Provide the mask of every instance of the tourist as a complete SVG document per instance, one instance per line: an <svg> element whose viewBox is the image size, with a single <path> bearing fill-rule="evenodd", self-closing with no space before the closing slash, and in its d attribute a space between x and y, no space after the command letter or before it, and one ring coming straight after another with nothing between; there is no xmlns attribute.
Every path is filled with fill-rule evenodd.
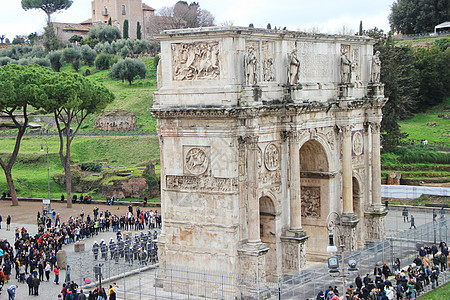
<svg viewBox="0 0 450 300"><path fill-rule="evenodd" d="M37 296L39 295L39 287L41 280L35 276L34 277L32 281L34 291L34 295Z"/></svg>
<svg viewBox="0 0 450 300"><path fill-rule="evenodd" d="M0 214L0 228L1 230L2 217ZM1 262L0 261L0 263L1 263Z"/></svg>
<svg viewBox="0 0 450 300"><path fill-rule="evenodd" d="M16 290L18 287L18 285L12 285L8 287L7 290L9 298L7 299L11 300L14 300L15 296Z"/></svg>
<svg viewBox="0 0 450 300"><path fill-rule="evenodd" d="M405 224L405 222L409 222L408 217L408 209L405 207L404 206L402 213L403 218L404 222Z"/></svg>
<svg viewBox="0 0 450 300"><path fill-rule="evenodd" d="M411 215L410 220L410 222L411 224L409 229L411 229L413 226L416 230L415 219L413 215Z"/></svg>
<svg viewBox="0 0 450 300"><path fill-rule="evenodd" d="M108 292L108 294L109 300L116 300L116 293L112 285L111 284Z"/></svg>
<svg viewBox="0 0 450 300"><path fill-rule="evenodd" d="M60 267L56 264L54 268L55 277L54 282L57 285L59 285L59 279Z"/></svg>
<svg viewBox="0 0 450 300"><path fill-rule="evenodd" d="M6 221L7 229L5 230L10 231L11 217L12 216L8 215Z"/></svg>
<svg viewBox="0 0 450 300"><path fill-rule="evenodd" d="M443 206L440 210L440 214L441 218L444 218L445 214L445 210Z"/></svg>

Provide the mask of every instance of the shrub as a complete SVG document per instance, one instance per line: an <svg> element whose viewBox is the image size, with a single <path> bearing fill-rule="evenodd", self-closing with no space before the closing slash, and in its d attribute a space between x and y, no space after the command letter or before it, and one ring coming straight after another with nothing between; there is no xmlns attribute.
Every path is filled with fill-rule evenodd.
<svg viewBox="0 0 450 300"><path fill-rule="evenodd" d="M51 67L54 71L59 72L61 67L62 67L61 59L62 57L62 51L58 50L57 51L53 51L48 54L47 57L49 59Z"/></svg>
<svg viewBox="0 0 450 300"><path fill-rule="evenodd" d="M61 60L64 62L71 63L73 68L78 72L78 71L81 66L82 53L81 52L78 48L65 48L62 53L62 55Z"/></svg>
<svg viewBox="0 0 450 300"><path fill-rule="evenodd" d="M147 71L143 62L139 60L127 58L124 60L122 60L113 65L109 73L110 77L114 79L121 79L122 81L127 80L131 86L133 80L138 76L144 79Z"/></svg>
<svg viewBox="0 0 450 300"><path fill-rule="evenodd" d="M11 58L7 57L0 57L0 66L2 66L7 65L12 63L14 61Z"/></svg>
<svg viewBox="0 0 450 300"><path fill-rule="evenodd" d="M97 69L102 70L106 70L110 68L111 55L110 55L106 53L100 53L97 57L95 61L95 65Z"/></svg>
<svg viewBox="0 0 450 300"><path fill-rule="evenodd" d="M50 60L47 58L42 58L36 57L32 59L31 63L34 64L35 64L46 67L50 67L51 65Z"/></svg>
<svg viewBox="0 0 450 300"><path fill-rule="evenodd" d="M97 55L97 52L89 47L88 45L84 45L82 46L81 47L81 52L83 59L84 63L90 67L93 66Z"/></svg>
<svg viewBox="0 0 450 300"><path fill-rule="evenodd" d="M121 38L120 30L117 28L113 26L107 26L100 25L93 27L89 32L89 37L94 38L101 42L107 42L111 43L113 41Z"/></svg>
<svg viewBox="0 0 450 300"><path fill-rule="evenodd" d="M80 167L82 171L91 172L93 172L98 173L102 171L102 166L98 163L93 162L89 162L87 163L81 163Z"/></svg>

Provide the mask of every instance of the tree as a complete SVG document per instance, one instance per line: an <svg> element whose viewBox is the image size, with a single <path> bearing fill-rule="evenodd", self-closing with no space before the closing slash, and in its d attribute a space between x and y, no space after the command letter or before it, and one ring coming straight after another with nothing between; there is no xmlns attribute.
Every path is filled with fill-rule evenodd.
<svg viewBox="0 0 450 300"><path fill-rule="evenodd" d="M84 45L82 46L81 47L81 52L84 63L84 64L89 66L90 67L94 65L95 60L97 56L97 52L89 47L88 45Z"/></svg>
<svg viewBox="0 0 450 300"><path fill-rule="evenodd" d="M121 38L120 30L117 27L113 26L107 26L97 25L90 29L89 33L89 37L93 39L97 39L100 42L108 42L110 43L116 40Z"/></svg>
<svg viewBox="0 0 450 300"><path fill-rule="evenodd" d="M363 30L362 19L360 22L358 35L362 36L363 34Z"/></svg>
<svg viewBox="0 0 450 300"><path fill-rule="evenodd" d="M108 25L111 26L112 26L112 20L110 16L108 20Z"/></svg>
<svg viewBox="0 0 450 300"><path fill-rule="evenodd" d="M435 26L446 21L450 20L449 0L402 0L394 2L391 8L391 12L388 18L392 31L396 31L405 34L415 34L420 33L433 32Z"/></svg>
<svg viewBox="0 0 450 300"><path fill-rule="evenodd" d="M44 47L46 50L48 52L62 48L63 44L62 44L61 40L59 40L55 33L54 27L52 23L48 23L46 27L44 29L43 40L44 38Z"/></svg>
<svg viewBox="0 0 450 300"><path fill-rule="evenodd" d="M132 85L132 81L138 76L144 79L147 71L143 62L136 59L127 58L120 61L113 65L109 73L110 77L114 79L119 79L123 81L127 80L131 86Z"/></svg>
<svg viewBox="0 0 450 300"><path fill-rule="evenodd" d="M381 40L376 46L374 50L382 52L380 56L382 62L381 75L381 80L385 85L385 95L389 100L383 108L383 119L381 125L381 130L383 133L383 151L387 152L391 151L399 144L401 139L405 137L405 134L401 133L398 121L407 118L414 110L418 96L419 84L419 76L418 71L414 65L415 58L412 49L408 47L399 47L395 46L391 38Z"/></svg>
<svg viewBox="0 0 450 300"><path fill-rule="evenodd" d="M83 38L82 36L75 34L73 36L72 34L72 38L71 36L68 41L71 43L80 43Z"/></svg>
<svg viewBox="0 0 450 300"><path fill-rule="evenodd" d="M80 49L76 48L65 48L62 53L62 57L61 58L62 62L69 63L71 63L73 68L78 72L78 71L81 66L82 53L81 53Z"/></svg>
<svg viewBox="0 0 450 300"><path fill-rule="evenodd" d="M1 35L0 38L1 44L3 44L6 37L5 35Z"/></svg>
<svg viewBox="0 0 450 300"><path fill-rule="evenodd" d="M111 60L111 55L106 53L101 53L96 57L95 64L96 68L100 70L105 70L109 69L110 64Z"/></svg>
<svg viewBox="0 0 450 300"><path fill-rule="evenodd" d="M47 56L50 62L51 67L55 72L59 72L61 67L62 67L61 59L62 57L62 51L58 50L57 51L53 51L48 54Z"/></svg>
<svg viewBox="0 0 450 300"><path fill-rule="evenodd" d="M129 24L127 19L125 19L123 25L123 39L128 39L129 37Z"/></svg>
<svg viewBox="0 0 450 300"><path fill-rule="evenodd" d="M136 35L138 40L141 40L142 36L141 27L139 20L137 23L137 30Z"/></svg>
<svg viewBox="0 0 450 300"><path fill-rule="evenodd" d="M21 3L22 4L22 8L26 11L32 9L40 9L44 11L47 15L47 23L51 23L51 14L61 10L66 10L72 6L73 0L22 0Z"/></svg>
<svg viewBox="0 0 450 300"><path fill-rule="evenodd" d="M12 44L17 45L19 45L28 44L28 40L26 36L24 35L16 35L13 40Z"/></svg>
<svg viewBox="0 0 450 300"><path fill-rule="evenodd" d="M67 203L68 208L72 207L71 188L70 150L71 144L86 117L94 113L101 111L110 103L114 100L114 96L107 88L92 81L91 80L76 73L70 73L62 72L60 73L54 73L52 81L42 86L45 91L46 99L42 105L47 111L54 114L56 126L58 131L60 143L59 153L60 159L64 168L66 185ZM73 131L72 125L76 126Z"/></svg>
<svg viewBox="0 0 450 300"><path fill-rule="evenodd" d="M29 66L11 65L7 65L0 68L0 111L8 116L13 122L18 131L14 148L10 156L5 161L0 157L0 164L5 173L7 183L10 191L13 206L18 205L18 200L12 176L12 168L19 152L21 141L28 125L28 106L32 105L39 109L38 103L46 99L45 93L42 90L43 78L52 74L48 68L34 65ZM23 121L19 122L18 118L23 118Z"/></svg>
<svg viewBox="0 0 450 300"><path fill-rule="evenodd" d="M158 12L159 16L165 17L163 24L159 24L159 30L169 29L190 28L212 26L215 24L215 19L213 15L208 11L200 8L199 2L193 2L189 4L185 1L178 1L174 6L170 7L162 7Z"/></svg>
<svg viewBox="0 0 450 300"><path fill-rule="evenodd" d="M32 47L35 43L37 39L38 41L39 36L38 36L37 32L33 32L35 33L30 33L27 37L28 40L31 46L32 44Z"/></svg>
<svg viewBox="0 0 450 300"><path fill-rule="evenodd" d="M10 42L9 38L6 38L5 41L6 44L10 44Z"/></svg>

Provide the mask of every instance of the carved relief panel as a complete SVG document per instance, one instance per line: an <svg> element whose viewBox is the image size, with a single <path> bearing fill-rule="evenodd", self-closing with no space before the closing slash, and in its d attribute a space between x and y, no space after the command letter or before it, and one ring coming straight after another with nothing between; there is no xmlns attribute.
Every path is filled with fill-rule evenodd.
<svg viewBox="0 0 450 300"><path fill-rule="evenodd" d="M273 48L274 46L272 42L263 42L262 45L262 57L263 77L263 81L267 81L268 82L273 81L275 80L274 69L274 50Z"/></svg>
<svg viewBox="0 0 450 300"><path fill-rule="evenodd" d="M360 49L358 48L354 48L352 53L352 57L351 60L353 64L352 65L352 75L354 76L354 80L356 81L360 81L361 79L361 73L360 54Z"/></svg>
<svg viewBox="0 0 450 300"><path fill-rule="evenodd" d="M264 152L264 163L268 171L274 171L279 168L280 160L280 153L278 148L275 144L271 143L272 144L267 145Z"/></svg>
<svg viewBox="0 0 450 300"><path fill-rule="evenodd" d="M198 176L199 175L205 175L208 173L210 164L210 147L196 146L183 146L183 159L184 157L183 166L184 172L185 174Z"/></svg>
<svg viewBox="0 0 450 300"><path fill-rule="evenodd" d="M363 154L364 152L364 145L363 140L364 142L362 131L355 131L353 132L352 133L352 155L354 156L358 156Z"/></svg>
<svg viewBox="0 0 450 300"><path fill-rule="evenodd" d="M320 187L306 186L301 186L301 209L302 217L320 218Z"/></svg>
<svg viewBox="0 0 450 300"><path fill-rule="evenodd" d="M172 66L173 80L179 81L198 80L205 80L218 79L220 75L219 42L195 42L193 43L175 43L171 45L172 49Z"/></svg>

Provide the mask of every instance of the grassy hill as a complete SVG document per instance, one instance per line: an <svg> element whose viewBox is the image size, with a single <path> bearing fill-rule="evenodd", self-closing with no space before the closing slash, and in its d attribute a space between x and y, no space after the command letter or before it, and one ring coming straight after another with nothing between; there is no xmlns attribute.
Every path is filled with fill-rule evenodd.
<svg viewBox="0 0 450 300"><path fill-rule="evenodd" d="M105 110L120 108L133 112L137 119L136 123L140 131L146 131L151 133L145 135L133 133L122 132L114 136L101 136L102 132L93 130L96 115L89 116L83 124L79 136L75 137L71 150L71 161L73 165L89 162L100 162L114 169L124 172L134 171L139 172L135 167L148 161L159 162L159 143L155 132L156 120L151 114L149 110L152 106L153 92L156 88L156 67L154 63L154 58L144 57L142 59L149 71L146 79L137 79L131 86L126 82L113 80L108 77L108 71L98 71L93 67L83 66L79 72L85 75L87 68L91 74L90 78L105 85L115 94L116 98ZM50 177L64 171L59 158L59 140L57 135L37 136L24 136L19 155L13 169L13 176L19 197L47 197L47 169L46 152L40 152L42 142L48 141L50 164ZM0 137L0 156L5 159L14 148L15 137ZM63 189L51 179L51 198L59 198ZM8 190L5 178L1 173L0 178L0 193ZM66 65L61 70L65 71L74 72L70 65ZM52 126L44 123L43 126Z"/></svg>

